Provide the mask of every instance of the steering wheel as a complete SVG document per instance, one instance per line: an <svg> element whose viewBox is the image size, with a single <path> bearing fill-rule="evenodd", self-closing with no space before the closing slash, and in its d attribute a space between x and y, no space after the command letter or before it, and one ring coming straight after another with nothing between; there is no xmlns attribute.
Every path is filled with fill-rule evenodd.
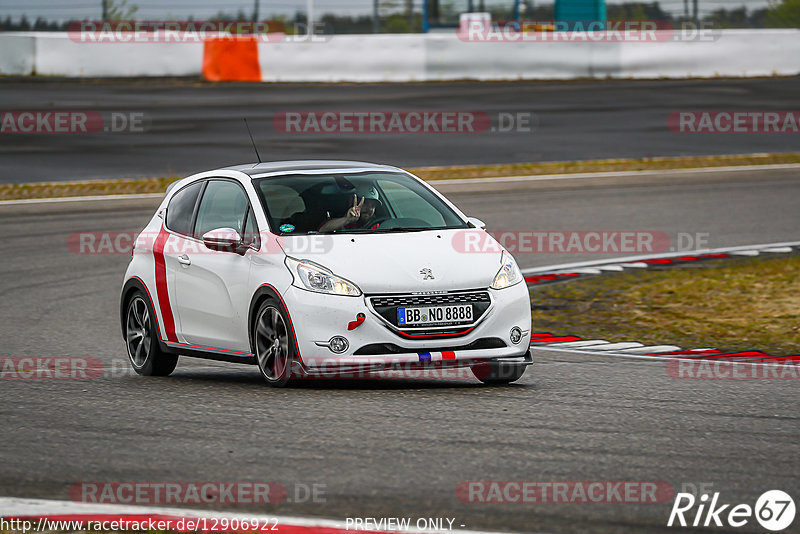
<svg viewBox="0 0 800 534"><path fill-rule="evenodd" d="M379 229L382 224L391 219L391 217L383 217L375 219L371 222L370 226L373 226Z"/></svg>

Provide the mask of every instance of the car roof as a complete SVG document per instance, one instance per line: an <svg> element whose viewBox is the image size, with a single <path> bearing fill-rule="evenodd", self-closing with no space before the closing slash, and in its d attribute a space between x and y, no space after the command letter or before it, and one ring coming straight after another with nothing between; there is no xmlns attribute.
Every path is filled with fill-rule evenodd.
<svg viewBox="0 0 800 534"><path fill-rule="evenodd" d="M402 170L392 166L366 162L352 161L326 160L289 160L247 164L225 167L229 170L237 170L252 177L256 175L262 175L266 173L286 172L331 170L366 169L399 171Z"/></svg>

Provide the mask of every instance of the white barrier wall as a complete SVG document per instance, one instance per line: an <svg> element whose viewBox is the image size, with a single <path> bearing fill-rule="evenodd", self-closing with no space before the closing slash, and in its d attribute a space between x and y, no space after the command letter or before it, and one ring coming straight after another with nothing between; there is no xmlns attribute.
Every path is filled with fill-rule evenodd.
<svg viewBox="0 0 800 534"><path fill-rule="evenodd" d="M274 43L259 43L258 50L263 81L305 81L336 82L341 81L374 82L389 81L396 82L425 80L426 39L423 35L405 34L373 35L340 35L325 41Z"/></svg>
<svg viewBox="0 0 800 534"><path fill-rule="evenodd" d="M467 42L447 34L432 34L426 38L426 56L425 75L427 80L448 80L468 78L482 80L525 79L559 79L605 77L617 71L619 63L619 47L617 43L605 42L595 43L515 42Z"/></svg>
<svg viewBox="0 0 800 534"><path fill-rule="evenodd" d="M132 77L155 76L198 76L201 71L204 43L118 43L114 42L96 43L85 43L74 41L65 33L40 33L36 35L35 58L36 73L40 75L76 77Z"/></svg>
<svg viewBox="0 0 800 534"><path fill-rule="evenodd" d="M712 77L716 76L731 77L749 77L783 75L795 75L800 73L800 30L791 29L779 30L726 30L721 32L718 39L708 42L663 42L646 44L622 43L619 71L615 76L629 78L655 78Z"/></svg>
<svg viewBox="0 0 800 534"><path fill-rule="evenodd" d="M455 34L437 33L422 35L379 35L337 36L326 42L302 43L259 43L259 57L263 81L352 81L357 82L477 79L486 80L602 78L675 78L728 76L738 77L800 74L800 30L722 30L693 41L623 42L472 42L460 40ZM657 32L660 38L673 35Z"/></svg>
<svg viewBox="0 0 800 534"><path fill-rule="evenodd" d="M30 75L34 73L35 38L32 34L12 33L0 33L0 75Z"/></svg>
<svg viewBox="0 0 800 534"><path fill-rule="evenodd" d="M490 80L598 78L633 78L800 75L800 30L722 30L712 41L664 42L510 42L488 43L462 41L454 33L358 35L340 35L321 42L301 42L259 43L258 49L263 81L372 82L392 82L465 79ZM0 75L40 75L80 77L200 76L202 71L203 43L81 43L71 40L66 33L0 33Z"/></svg>

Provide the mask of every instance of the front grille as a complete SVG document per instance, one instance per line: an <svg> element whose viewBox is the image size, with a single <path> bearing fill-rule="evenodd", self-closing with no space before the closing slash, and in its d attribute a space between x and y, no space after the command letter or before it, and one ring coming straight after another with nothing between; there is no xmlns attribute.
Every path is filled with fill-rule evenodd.
<svg viewBox="0 0 800 534"><path fill-rule="evenodd" d="M375 308L390 307L410 307L432 305L465 304L466 303L490 303L490 297L488 291L472 291L468 292L446 293L419 295L384 296L378 297L370 297L370 301Z"/></svg>
<svg viewBox="0 0 800 534"><path fill-rule="evenodd" d="M369 301L373 308L385 321L391 325L398 336L408 338L414 336L436 335L457 337L471 331L470 324L475 324L481 319L491 306L491 298L489 292L485 290L468 290L464 291L422 294L384 295L369 296ZM433 306L460 305L469 304L472 308L472 320L468 325L457 321L443 322L435 324L411 326L398 324L398 308Z"/></svg>

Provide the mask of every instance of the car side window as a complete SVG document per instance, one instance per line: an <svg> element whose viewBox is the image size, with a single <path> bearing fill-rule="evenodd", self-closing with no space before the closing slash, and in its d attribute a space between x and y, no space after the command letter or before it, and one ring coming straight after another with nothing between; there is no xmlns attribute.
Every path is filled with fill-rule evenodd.
<svg viewBox="0 0 800 534"><path fill-rule="evenodd" d="M222 180L210 180L203 194L198 211L194 235L199 238L209 231L221 228L231 228L235 230L241 235L244 229L245 215L249 207L248 199L242 187L234 182Z"/></svg>
<svg viewBox="0 0 800 534"><path fill-rule="evenodd" d="M198 196L203 186L204 182L197 182L185 187L173 195L168 205L166 215L165 224L168 229L179 234L191 235L192 217Z"/></svg>

